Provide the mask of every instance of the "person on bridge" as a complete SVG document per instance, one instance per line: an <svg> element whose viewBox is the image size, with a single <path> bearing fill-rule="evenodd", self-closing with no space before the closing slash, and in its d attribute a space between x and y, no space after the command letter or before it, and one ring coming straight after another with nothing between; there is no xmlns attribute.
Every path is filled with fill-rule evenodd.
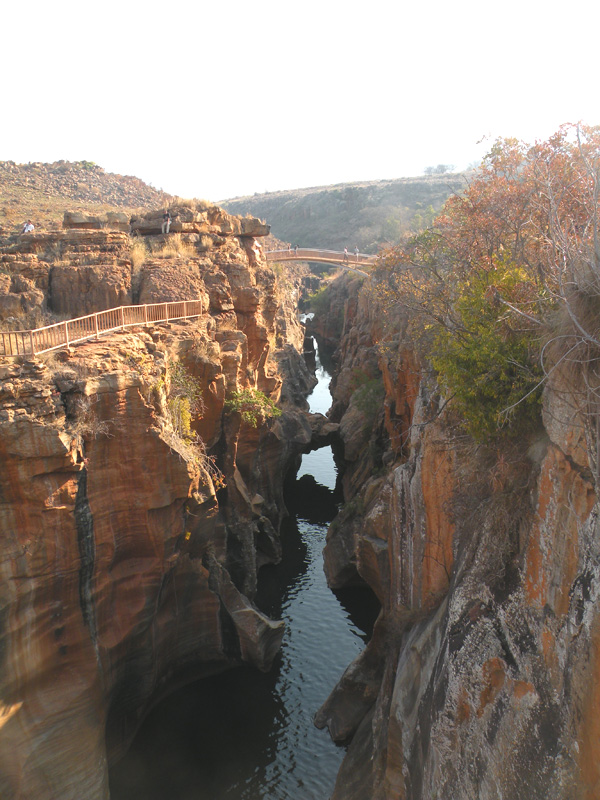
<svg viewBox="0 0 600 800"><path fill-rule="evenodd" d="M298 248L299 250L297 243L294 248L295 257L296 256L298 256Z"/></svg>
<svg viewBox="0 0 600 800"><path fill-rule="evenodd" d="M348 262L348 250L346 246L344 249L344 261L345 263Z"/></svg>
<svg viewBox="0 0 600 800"><path fill-rule="evenodd" d="M165 211L162 216L162 234L168 234L170 229L171 219L170 211L166 210Z"/></svg>
<svg viewBox="0 0 600 800"><path fill-rule="evenodd" d="M359 250L358 246L355 246L354 251L356 259L357 263L359 259Z"/></svg>

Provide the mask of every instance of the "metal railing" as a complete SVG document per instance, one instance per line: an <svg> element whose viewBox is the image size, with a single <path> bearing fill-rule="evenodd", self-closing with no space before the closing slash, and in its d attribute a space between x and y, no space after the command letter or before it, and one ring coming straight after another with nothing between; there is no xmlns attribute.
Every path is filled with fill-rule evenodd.
<svg viewBox="0 0 600 800"><path fill-rule="evenodd" d="M141 305L123 306L114 308L32 330L20 331L0 332L0 357L30 356L47 352L91 339L98 339L101 335L133 326L153 324L197 317L203 315L202 300L195 300Z"/></svg>
<svg viewBox="0 0 600 800"><path fill-rule="evenodd" d="M295 248L290 249L267 251L265 253L267 261L287 261L294 260L336 264L343 268L368 276L370 274L358 266L371 267L376 263L376 256L358 253L347 253L336 251L317 249Z"/></svg>

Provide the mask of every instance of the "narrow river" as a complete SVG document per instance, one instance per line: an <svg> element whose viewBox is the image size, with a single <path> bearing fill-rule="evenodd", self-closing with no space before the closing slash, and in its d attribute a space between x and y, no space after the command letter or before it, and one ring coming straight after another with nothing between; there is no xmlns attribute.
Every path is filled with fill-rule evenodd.
<svg viewBox="0 0 600 800"><path fill-rule="evenodd" d="M111 773L111 800L328 800L345 750L332 744L327 732L315 729L312 718L351 660L362 648L376 610L368 592L351 592L340 599L329 590L324 577L322 555L327 527L336 510L333 494L337 474L330 447L305 455L287 504L295 514L282 529L283 564L262 569L257 605L272 617L285 619L286 629L281 654L267 676L249 668L241 668L189 685L166 698L147 718L130 751ZM331 402L328 373L318 364L319 383L309 399L312 411L326 412Z"/></svg>

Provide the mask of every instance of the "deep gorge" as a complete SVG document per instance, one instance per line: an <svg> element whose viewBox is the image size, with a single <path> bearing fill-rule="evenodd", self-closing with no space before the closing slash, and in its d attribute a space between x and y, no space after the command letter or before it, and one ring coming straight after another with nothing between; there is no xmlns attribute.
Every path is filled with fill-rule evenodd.
<svg viewBox="0 0 600 800"><path fill-rule="evenodd" d="M308 329L299 322L297 302L304 277L270 269L258 244L268 229L259 221L185 207L178 218L186 256L155 251L134 269L131 237L123 230L77 228L24 242L2 241L0 254L10 305L49 303L72 315L133 300L158 301L201 296L205 312L196 320L133 328L52 356L3 360L0 366L0 517L0 794L8 798L109 800L111 779L116 793L138 792L115 777L129 750L135 773L140 751L154 752L152 790L173 792L172 764L163 770L159 759L189 754L193 781L221 781L234 764L222 750L206 760L214 773L199 779L197 751L211 750L196 718L208 707L246 751L226 792L273 790L302 799L300 781L307 780L306 800L384 800L473 799L596 800L600 787L598 709L600 560L597 497L597 412L581 402L590 373L556 369L543 387L537 421L519 440L488 445L474 441L407 336L400 317L387 329L378 299L360 277L340 275ZM307 606L316 586L300 594L310 572L340 629L359 628L351 593L376 597L380 612L364 648L362 635L353 632L313 698L302 681L330 659L331 632L289 686L292 707L303 712L302 727L273 687L286 682L285 636L294 636L295 601ZM316 382L302 355L306 330L336 347L330 416L310 412L306 400ZM316 559L331 512L320 513L314 494L330 503L331 495L302 474L290 496L284 478L333 445L340 470L334 505L340 509L326 531L322 575ZM299 763L315 751L268 736L289 721L323 743L328 733L345 751L328 742L331 760L318 786ZM166 743L149 732L159 709L177 727L191 724L189 736ZM160 221L149 214L137 221L139 234L161 248ZM221 718L220 690L251 712L236 721ZM183 374L202 387L202 406L192 412L180 380ZM286 766L293 757L299 770L286 771L274 756L280 746ZM286 505L306 539L288 528ZM46 255L60 243L61 263ZM257 717L261 736L244 726ZM278 618L289 614L288 633Z"/></svg>
<svg viewBox="0 0 600 800"><path fill-rule="evenodd" d="M278 799L327 798L331 793L343 754L326 733L314 727L313 717L346 667L363 648L379 608L368 589L344 591L340 602L326 585L321 555L328 523L336 512L334 491L337 477L330 446L302 456L302 464L294 480L288 480L285 501L291 516L282 527L282 562L262 569L255 602L272 619L284 619L286 626L281 652L269 674L242 667L186 687L166 699L150 715L125 758L114 767L110 793L113 800L199 798ZM308 399L311 412L326 413L331 402L328 374L318 365L319 382Z"/></svg>

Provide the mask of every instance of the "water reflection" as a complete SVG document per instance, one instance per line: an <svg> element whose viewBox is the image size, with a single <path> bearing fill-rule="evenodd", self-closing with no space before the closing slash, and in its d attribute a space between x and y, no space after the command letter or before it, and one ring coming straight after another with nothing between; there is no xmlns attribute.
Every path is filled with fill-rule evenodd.
<svg viewBox="0 0 600 800"><path fill-rule="evenodd" d="M325 521L288 520L283 531L284 563L262 569L257 603L267 614L286 619L286 632L281 653L271 674L265 675L244 667L185 687L164 700L149 716L129 753L111 772L111 797L115 800L219 800L224 797L239 800L326 800L333 788L344 751L334 745L326 732L315 729L312 718L348 664L363 647L364 633L357 620L326 586L322 563L326 525ZM324 492L332 492L322 485L317 491L318 501L307 502L306 515L312 518L314 509L321 508Z"/></svg>

